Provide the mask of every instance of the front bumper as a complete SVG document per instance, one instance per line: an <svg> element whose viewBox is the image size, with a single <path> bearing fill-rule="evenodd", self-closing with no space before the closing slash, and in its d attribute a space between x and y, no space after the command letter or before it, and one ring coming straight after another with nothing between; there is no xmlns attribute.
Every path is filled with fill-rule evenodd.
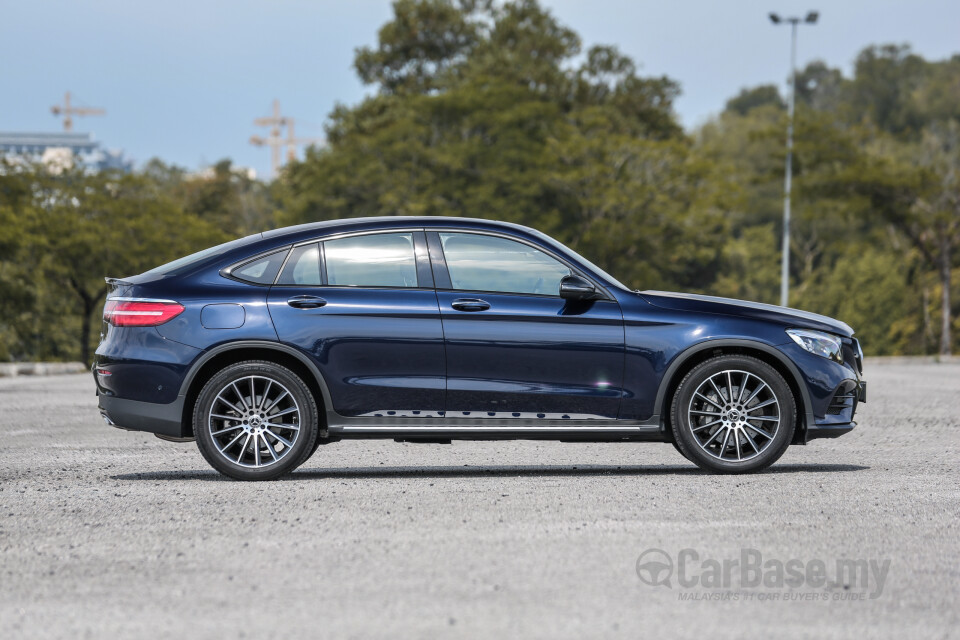
<svg viewBox="0 0 960 640"><path fill-rule="evenodd" d="M817 424L807 428L806 441L823 438L835 438L850 432L856 427L857 422L851 422L839 424Z"/></svg>

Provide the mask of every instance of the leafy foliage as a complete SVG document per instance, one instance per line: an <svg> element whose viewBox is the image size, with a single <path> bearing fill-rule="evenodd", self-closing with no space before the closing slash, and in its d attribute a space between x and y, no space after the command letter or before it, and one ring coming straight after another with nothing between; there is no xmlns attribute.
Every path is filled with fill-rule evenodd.
<svg viewBox="0 0 960 640"><path fill-rule="evenodd" d="M538 228L565 242L633 287L682 289L768 302L778 301L786 116L783 97L774 85L745 88L714 119L686 134L672 111L680 87L671 78L642 76L635 62L610 45L584 48L579 36L534 0L395 0L393 18L379 30L377 45L356 50L355 69L375 92L357 105L338 105L330 116L327 148L309 150L304 161L291 163L271 185L255 181L225 160L199 175L152 160L136 175L51 173L39 167L0 166L0 359L84 359L103 292L103 276L133 273L224 239L254 232L267 226L372 215L449 215L509 220ZM857 57L851 78L819 61L798 71L790 280L793 305L841 318L856 328L868 353L948 353L956 346L957 324L955 284L960 241L960 57L930 62L903 46L869 46Z"/></svg>
<svg viewBox="0 0 960 640"><path fill-rule="evenodd" d="M160 163L152 163L147 171L138 175L107 172L90 174L76 169L54 173L37 166L5 165L0 172L0 224L13 232L3 238L4 261L0 267L0 291L3 302L0 329L3 357L17 359L79 359L88 363L96 313L100 310L106 290L105 276L119 277L139 273L164 262L220 242L235 234L236 222L221 230L222 218L236 212L237 193L215 191L217 178L189 178L183 171L169 169L160 180ZM215 190L194 213L198 206L192 195L205 189ZM267 211L263 210L257 227L265 223ZM172 182L182 186L182 192L171 189Z"/></svg>

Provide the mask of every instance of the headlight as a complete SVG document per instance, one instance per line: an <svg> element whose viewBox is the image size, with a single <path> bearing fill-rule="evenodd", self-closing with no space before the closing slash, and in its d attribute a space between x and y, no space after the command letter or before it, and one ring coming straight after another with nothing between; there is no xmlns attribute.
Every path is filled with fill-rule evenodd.
<svg viewBox="0 0 960 640"><path fill-rule="evenodd" d="M785 331L791 338L795 342L804 349L809 352L842 363L842 343L840 339L835 336L825 333L817 331L802 329L789 329Z"/></svg>

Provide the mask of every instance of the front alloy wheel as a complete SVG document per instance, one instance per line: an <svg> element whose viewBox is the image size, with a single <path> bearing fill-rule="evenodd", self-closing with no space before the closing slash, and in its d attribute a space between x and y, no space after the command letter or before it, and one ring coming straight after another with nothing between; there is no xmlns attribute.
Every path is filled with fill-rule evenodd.
<svg viewBox="0 0 960 640"><path fill-rule="evenodd" d="M269 362L249 361L229 366L211 378L199 394L194 415L194 431L200 451L212 466L225 475L239 479L272 479L296 468L312 453L317 434L317 411L311 392L299 377L287 368Z"/></svg>
<svg viewBox="0 0 960 640"><path fill-rule="evenodd" d="M721 473L737 473L755 471L769 466L781 456L790 442L795 427L795 400L789 387L780 374L767 363L748 356L729 355L716 357L697 366L682 381L675 394L672 410L672 423L677 446L685 456L702 468Z"/></svg>

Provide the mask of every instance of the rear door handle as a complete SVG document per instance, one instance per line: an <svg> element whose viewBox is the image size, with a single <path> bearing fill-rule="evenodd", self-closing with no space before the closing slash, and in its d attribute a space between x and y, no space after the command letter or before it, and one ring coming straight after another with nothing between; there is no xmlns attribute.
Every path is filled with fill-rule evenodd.
<svg viewBox="0 0 960 640"><path fill-rule="evenodd" d="M451 307L456 310L470 312L486 310L490 308L490 304L483 300L479 299L463 298L454 300L451 304Z"/></svg>
<svg viewBox="0 0 960 640"><path fill-rule="evenodd" d="M320 297L308 295L300 295L289 298L287 302L289 306L300 309L310 309L323 307L327 304L326 300Z"/></svg>

